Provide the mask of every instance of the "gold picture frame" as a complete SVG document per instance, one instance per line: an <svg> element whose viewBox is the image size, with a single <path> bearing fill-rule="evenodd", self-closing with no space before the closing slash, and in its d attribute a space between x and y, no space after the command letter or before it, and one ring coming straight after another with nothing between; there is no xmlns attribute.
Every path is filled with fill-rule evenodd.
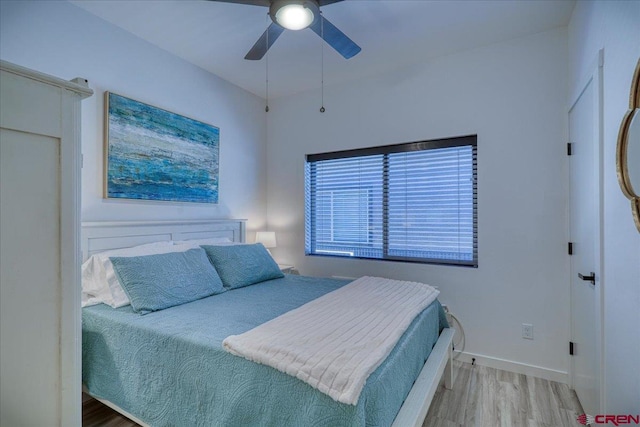
<svg viewBox="0 0 640 427"><path fill-rule="evenodd" d="M616 169L619 184L624 195L630 200L632 213L636 228L640 231L640 178L640 161L637 160L638 154L630 156L628 152L640 153L640 59L638 59L632 81L629 102L629 109L625 114L622 120L618 136L616 154Z"/></svg>

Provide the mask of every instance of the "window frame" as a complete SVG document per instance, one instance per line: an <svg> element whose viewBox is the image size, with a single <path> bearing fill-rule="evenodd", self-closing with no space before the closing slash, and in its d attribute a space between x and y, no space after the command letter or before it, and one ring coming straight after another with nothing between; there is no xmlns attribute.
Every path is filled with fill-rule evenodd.
<svg viewBox="0 0 640 427"><path fill-rule="evenodd" d="M386 261L459 266L478 268L478 225L477 202L478 187L477 166L477 135L467 135L458 137L446 138L397 144L313 154L306 154L305 171L305 255L312 256L364 259L380 261ZM467 146L472 147L472 174L473 194L472 198L473 210L473 245L472 249L473 255L471 261L448 259L405 257L389 255L389 215L388 211L389 191L389 154L404 153L445 148ZM311 184L307 179L306 167L314 168L313 163L321 161L363 157L383 154L383 160L382 241L382 258L359 256L347 256L335 254L315 252L315 249L307 250L312 247L313 236L316 232L315 227L308 232L307 227L308 221L315 204L311 197ZM310 174L316 173L310 170Z"/></svg>

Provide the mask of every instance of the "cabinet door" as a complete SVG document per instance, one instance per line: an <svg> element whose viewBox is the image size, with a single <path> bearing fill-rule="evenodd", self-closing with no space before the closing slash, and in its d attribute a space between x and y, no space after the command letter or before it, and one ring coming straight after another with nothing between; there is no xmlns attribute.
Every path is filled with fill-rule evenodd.
<svg viewBox="0 0 640 427"><path fill-rule="evenodd" d="M77 139L74 132L78 98L65 89L3 71L0 77L0 362L1 385L0 426L34 426L79 425L81 408L80 398L79 315L79 295L77 251L77 187Z"/></svg>
<svg viewBox="0 0 640 427"><path fill-rule="evenodd" d="M1 228L0 267L1 271L0 306L2 345L0 349L2 364L2 425L47 425L47 421L60 419L57 401L59 383L60 271L60 254L59 165L60 143L59 139L0 128L0 208ZM26 411L26 405L32 406L32 410Z"/></svg>

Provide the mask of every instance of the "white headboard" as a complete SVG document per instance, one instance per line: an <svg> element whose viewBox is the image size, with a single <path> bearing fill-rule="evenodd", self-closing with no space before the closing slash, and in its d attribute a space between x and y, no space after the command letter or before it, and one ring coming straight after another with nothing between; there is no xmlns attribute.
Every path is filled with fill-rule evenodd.
<svg viewBox="0 0 640 427"><path fill-rule="evenodd" d="M202 239L216 237L226 237L235 242L245 242L245 219L221 219L219 220L172 221L155 221L149 222L139 221L117 222L82 222L81 245L83 261L87 259L93 254L107 250L123 248L160 241L172 241Z"/></svg>

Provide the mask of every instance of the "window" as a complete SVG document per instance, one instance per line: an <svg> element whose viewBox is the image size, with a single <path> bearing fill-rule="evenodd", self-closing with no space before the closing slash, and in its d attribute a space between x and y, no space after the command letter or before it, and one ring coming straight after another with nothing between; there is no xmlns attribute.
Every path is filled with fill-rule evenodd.
<svg viewBox="0 0 640 427"><path fill-rule="evenodd" d="M319 154L307 155L305 174L305 249L307 255L318 255L477 266L477 136L462 137Z"/></svg>

